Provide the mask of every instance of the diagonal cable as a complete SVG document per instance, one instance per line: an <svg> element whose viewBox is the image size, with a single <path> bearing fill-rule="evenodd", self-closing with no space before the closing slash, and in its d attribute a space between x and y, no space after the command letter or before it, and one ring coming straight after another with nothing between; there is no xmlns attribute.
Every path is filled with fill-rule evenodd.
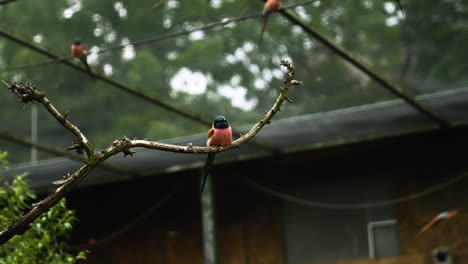
<svg viewBox="0 0 468 264"><path fill-rule="evenodd" d="M323 36L308 26L297 18L283 9L279 11L279 12L292 23L302 28L305 32L319 41L338 55L345 60L360 70L365 74L378 83L387 89L395 95L402 99L421 113L431 120L435 122L442 128L447 128L452 127L450 123L434 112L428 107L414 99L414 98L392 84L359 62Z"/></svg>
<svg viewBox="0 0 468 264"><path fill-rule="evenodd" d="M0 0L0 5L4 5L15 1L17 0Z"/></svg>

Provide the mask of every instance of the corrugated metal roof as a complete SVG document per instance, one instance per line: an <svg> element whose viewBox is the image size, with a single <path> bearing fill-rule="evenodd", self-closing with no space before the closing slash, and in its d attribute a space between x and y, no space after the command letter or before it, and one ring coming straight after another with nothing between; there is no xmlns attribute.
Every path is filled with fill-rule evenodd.
<svg viewBox="0 0 468 264"><path fill-rule="evenodd" d="M317 113L285 119L274 120L271 124L263 128L256 137L288 153L305 150L334 146L346 143L362 141L421 131L427 131L438 129L437 125L419 113L401 100L394 100L325 112ZM109 159L110 164L128 169L142 175L153 175L203 166L206 156L202 154L184 154L137 148L133 157L124 157L120 154ZM7 177L18 173L29 172L31 187L38 190L47 190L55 188L51 182L73 172L80 167L81 163L63 157L40 161L36 164L19 164L0 172ZM468 119L468 87L425 95L417 97L419 101L423 102L442 117L458 125L465 123ZM239 148L217 154L216 163L225 162L232 162L266 156L270 154L247 142ZM97 168L79 186L84 186L131 179L130 175L119 175L102 168ZM190 143L203 146L206 140L206 133L184 137L169 139L163 142L184 145ZM240 131L248 131L252 126L240 127Z"/></svg>

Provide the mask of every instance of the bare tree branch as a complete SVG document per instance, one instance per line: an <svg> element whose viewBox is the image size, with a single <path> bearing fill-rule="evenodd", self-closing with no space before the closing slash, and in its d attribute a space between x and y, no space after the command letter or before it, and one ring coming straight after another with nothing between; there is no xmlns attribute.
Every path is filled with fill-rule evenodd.
<svg viewBox="0 0 468 264"><path fill-rule="evenodd" d="M174 152L191 153L204 153L225 151L232 148L237 147L253 138L265 125L270 123L275 114L279 111L284 100L291 101L287 95L289 89L293 86L302 84L300 81L294 80L295 70L293 65L288 61L284 60L280 63L287 68L286 76L280 89L280 93L273 106L258 123L253 126L251 130L236 140L231 145L224 147L206 147L194 146L190 143L186 146L167 144L143 140L131 140L125 137L121 140L115 140L111 146L98 153L94 153L92 146L83 133L66 119L66 115L62 115L50 102L45 96L29 83L24 84L20 83L7 84L9 90L19 97L21 103L26 104L29 102L40 102L58 122L68 130L78 137L77 150L81 148L85 150L88 157L85 165L65 179L57 182L60 186L52 193L40 202L34 204L30 210L16 220L11 224L0 231L0 246L16 235L24 233L28 229L29 225L43 213L47 211L56 204L72 189L87 176L89 175L94 168L111 157L121 152L126 156L135 153L131 148L140 147Z"/></svg>
<svg viewBox="0 0 468 264"><path fill-rule="evenodd" d="M22 84L24 83L14 83L10 84L3 82L8 86L8 90L12 91L19 98L21 103L26 104L30 102L38 102L42 104L52 116L68 130L74 134L78 139L70 149L76 149L78 153L82 154L83 150L87 153L88 158L92 156L94 152L92 145L78 127L69 122L66 118L66 114L62 115L50 102L45 96L45 94L38 91L35 86L30 83Z"/></svg>
<svg viewBox="0 0 468 264"><path fill-rule="evenodd" d="M288 71L281 87L280 93L273 106L258 123L253 126L249 132L232 142L231 145L223 147L204 147L188 145L189 146L181 146L141 140L127 140L128 148L139 147L175 152L188 153L203 153L223 151L237 147L253 138L261 129L265 125L270 123L274 115L279 111L284 100L291 102L293 101L287 96L289 88L293 86L302 84L302 83L294 79L295 70L293 65L289 62L284 60L280 64L286 67Z"/></svg>

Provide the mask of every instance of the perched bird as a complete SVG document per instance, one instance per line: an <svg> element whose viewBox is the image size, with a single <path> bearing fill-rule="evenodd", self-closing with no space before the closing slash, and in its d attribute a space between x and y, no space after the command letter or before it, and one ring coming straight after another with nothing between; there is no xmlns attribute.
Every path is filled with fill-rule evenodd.
<svg viewBox="0 0 468 264"><path fill-rule="evenodd" d="M90 76L94 79L95 77L92 72L87 61L87 51L84 46L81 42L80 38L75 38L71 46L71 53L74 58L78 58L84 65Z"/></svg>
<svg viewBox="0 0 468 264"><path fill-rule="evenodd" d="M269 15L271 15L271 13L276 12L280 10L282 5L280 0L267 0L266 2L265 0L263 11L263 26L262 24L260 39L262 38L263 34L265 31L267 26Z"/></svg>
<svg viewBox="0 0 468 264"><path fill-rule="evenodd" d="M449 219L457 215L458 214L458 210L452 210L450 211L445 211L440 213L427 223L418 233L418 235L421 234L426 231L430 228L438 223L443 220Z"/></svg>
<svg viewBox="0 0 468 264"><path fill-rule="evenodd" d="M232 144L232 130L224 116L219 116L212 122L212 128L208 132L207 146L227 146ZM211 151L208 155L206 163L204 169L204 173L205 173L201 189L202 193L204 188L207 177L211 170L216 153Z"/></svg>

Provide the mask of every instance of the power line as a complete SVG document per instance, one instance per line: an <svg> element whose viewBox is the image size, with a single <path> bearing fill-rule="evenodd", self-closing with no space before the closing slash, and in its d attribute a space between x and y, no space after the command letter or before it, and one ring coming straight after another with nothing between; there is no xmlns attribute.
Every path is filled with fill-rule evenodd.
<svg viewBox="0 0 468 264"><path fill-rule="evenodd" d="M69 55L70 56L66 56L55 59L46 60L38 62L27 64L20 65L7 68L3 69L0 70L0 73L9 72L13 71L22 70L35 67L41 66L58 62L71 59L73 57Z"/></svg>
<svg viewBox="0 0 468 264"><path fill-rule="evenodd" d="M293 203L311 207L327 209L365 209L379 207L389 206L424 197L441 190L447 188L452 185L459 182L468 176L468 172L464 172L447 181L431 187L425 190L394 199L371 202L351 204L331 203L309 200L297 197L280 192L266 186L260 184L250 179L243 177L240 180L256 190L268 195Z"/></svg>
<svg viewBox="0 0 468 264"><path fill-rule="evenodd" d="M337 54L342 58L360 70L365 74L375 81L383 86L395 95L399 97L405 101L414 108L431 120L439 124L440 128L447 128L451 127L451 123L447 121L434 112L429 108L423 104L415 100L414 98L392 84L359 62L323 36L305 24L297 18L289 13L284 9L279 11L284 17L294 24L300 27L308 34L316 39Z"/></svg>
<svg viewBox="0 0 468 264"><path fill-rule="evenodd" d="M132 42L128 42L113 46L101 49L99 51L89 52L88 55L97 54L119 50L127 46L139 46L143 45L157 42L190 34L199 31L206 31L215 27L222 26L232 23L236 23L260 17L263 13L257 13L248 15L235 18L225 18L220 21L193 28L151 37L145 39L137 40ZM49 60L22 65L14 66L9 68L1 69L0 73L21 70L63 61L72 59L74 57L68 54L67 56L59 57ZM286 6L284 9L292 8L303 5L310 4L319 0L310 0L298 3Z"/></svg>

